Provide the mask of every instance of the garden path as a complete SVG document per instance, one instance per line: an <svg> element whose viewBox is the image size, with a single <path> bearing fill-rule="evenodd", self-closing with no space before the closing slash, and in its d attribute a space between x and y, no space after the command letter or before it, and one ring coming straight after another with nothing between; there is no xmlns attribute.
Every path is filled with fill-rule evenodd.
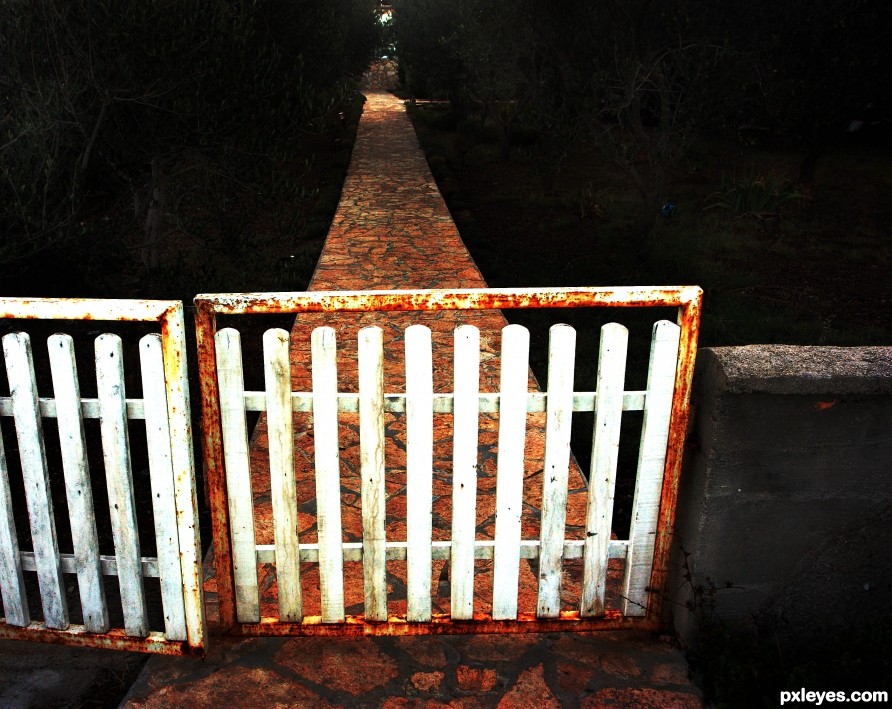
<svg viewBox="0 0 892 709"><path fill-rule="evenodd" d="M642 633L620 632L367 638L256 638L213 641L207 660L153 657L123 703L127 707L209 706L461 706L474 707L585 706L700 707L700 694L687 677L687 664L673 645ZM485 281L469 255L433 179L400 99L382 91L369 91L340 204L309 289L347 290L486 287ZM423 323L433 330L435 391L452 391L451 332L459 323L472 323L481 330L481 390L498 391L500 331L507 323L499 311L442 311L438 313L378 313L326 315L323 323L337 329L339 391L356 391L356 330L373 323L385 330L385 391L404 391L403 331L408 324ZM405 430L396 417L387 425L387 537L405 540ZM451 423L434 419L434 538L449 539ZM481 415L481 457L478 493L478 529L491 534L494 517L496 428L492 419ZM251 441L258 543L272 543L265 420L261 420ZM538 537L536 495L541 488L544 415L531 416L527 441L525 539ZM323 321L317 314L300 314L292 330L292 374L294 390L310 391L309 333ZM345 417L340 432L343 500L359 500L358 445L355 422ZM312 428L306 421L296 420L295 434L307 471L297 471L299 501L313 498L312 463ZM585 481L574 463L568 516L568 537L581 534L585 510ZM491 562L478 561L474 611L488 612L492 594ZM388 564L389 613L405 613L404 569ZM362 613L362 577L345 563L345 600L348 614ZM449 612L448 567L442 561L433 568L434 612ZM523 563L519 610L535 611L536 575L531 564ZM263 615L276 615L275 576L269 569L263 583ZM362 539L358 505L343 505L345 535ZM578 568L565 573L565 603L578 596ZM315 541L314 518L301 514L301 541ZM209 619L215 620L215 581L210 574L206 585ZM310 566L302 574L305 590L319 586L317 570ZM307 593L305 614L318 614L318 599ZM531 373L529 387L538 386Z"/></svg>

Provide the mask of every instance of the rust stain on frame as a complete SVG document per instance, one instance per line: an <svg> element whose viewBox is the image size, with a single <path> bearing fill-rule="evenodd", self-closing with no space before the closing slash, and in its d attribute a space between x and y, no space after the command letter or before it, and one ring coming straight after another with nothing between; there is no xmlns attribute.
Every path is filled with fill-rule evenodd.
<svg viewBox="0 0 892 709"><path fill-rule="evenodd" d="M112 629L103 634L95 634L88 632L81 625L73 625L64 631L45 628L44 623L36 622L26 627L20 628L0 623L0 639L18 640L63 645L159 654L174 656L203 656L206 648L193 646L186 642L167 640L162 633L154 632L143 638L127 636L122 629Z"/></svg>
<svg viewBox="0 0 892 709"><path fill-rule="evenodd" d="M141 300L34 298L0 298L0 319L86 320L143 322L148 321L159 321L172 306L180 301Z"/></svg>
<svg viewBox="0 0 892 709"><path fill-rule="evenodd" d="M692 288L691 297L679 307L678 322L681 332L667 448L651 578L649 600L646 618L649 625L655 629L660 626L671 548L671 535L674 524L679 482L689 422L691 391L700 325L702 301L702 289Z"/></svg>
<svg viewBox="0 0 892 709"><path fill-rule="evenodd" d="M681 307L700 297L701 289L690 286L672 286L641 288L597 288L593 287L529 289L453 289L356 291L319 291L292 293L199 294L195 299L196 307L210 309L219 314L247 314L317 312L340 312L438 310L592 307Z"/></svg>
<svg viewBox="0 0 892 709"><path fill-rule="evenodd" d="M385 621L367 621L362 615L348 616L343 623L323 623L320 616L306 617L302 623L281 623L275 618L263 618L260 623L239 624L234 630L234 634L244 636L314 636L333 637L356 636L383 636L387 637L429 635L492 634L544 633L573 631L577 632L627 628L642 628L640 618L626 618L618 611L607 611L604 616L593 618L580 618L578 611L562 611L558 618L542 619L530 613L519 613L517 620L493 620L491 615L476 613L472 619L454 620L447 614L434 614L429 622L409 622L402 616L391 616Z"/></svg>
<svg viewBox="0 0 892 709"><path fill-rule="evenodd" d="M204 476L205 494L211 519L215 569L218 592L220 626L224 632L232 628L235 621L234 585L228 504L222 446L222 431L217 374L215 339L216 327L216 317L214 309L196 297L195 323L197 342L197 353L202 411Z"/></svg>

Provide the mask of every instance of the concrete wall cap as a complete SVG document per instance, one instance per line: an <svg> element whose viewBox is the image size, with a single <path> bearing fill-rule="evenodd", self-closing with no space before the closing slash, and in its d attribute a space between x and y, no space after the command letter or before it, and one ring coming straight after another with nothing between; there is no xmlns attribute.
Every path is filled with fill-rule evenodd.
<svg viewBox="0 0 892 709"><path fill-rule="evenodd" d="M734 393L796 394L809 395L892 395L892 347L842 347L767 345L748 345L736 347L703 348L699 353L700 365L719 369L725 392Z"/></svg>

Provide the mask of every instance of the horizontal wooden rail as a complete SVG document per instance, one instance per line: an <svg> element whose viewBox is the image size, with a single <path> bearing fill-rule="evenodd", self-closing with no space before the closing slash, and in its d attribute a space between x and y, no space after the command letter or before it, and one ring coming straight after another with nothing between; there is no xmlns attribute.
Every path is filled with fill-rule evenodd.
<svg viewBox="0 0 892 709"><path fill-rule="evenodd" d="M99 400L94 398L82 398L79 402L82 417L88 419L99 419L101 415L100 410ZM145 411L143 399L126 399L125 402L127 418L131 420L145 420ZM38 400L39 411L42 418L58 418L56 399L41 396ZM13 411L12 401L10 397L0 397L0 416L13 416Z"/></svg>
<svg viewBox="0 0 892 709"><path fill-rule="evenodd" d="M385 544L387 561L405 561L407 557L407 543L403 541L389 541ZM344 542L342 548L344 561L353 562L363 562L363 544L359 542ZM452 541L432 541L431 546L431 560L451 560ZM564 540L563 545L563 559L579 559L583 558L584 540ZM477 540L474 545L474 559L487 560L494 558L494 542L490 540ZM540 540L521 540L519 558L524 559L538 559L540 555ZM608 559L626 559L629 540L610 540L608 550ZM275 545L256 545L257 563L276 564ZM319 562L319 545L315 543L300 544L300 562Z"/></svg>
<svg viewBox="0 0 892 709"><path fill-rule="evenodd" d="M575 392L573 396L572 409L573 413L592 412L596 410L596 392ZM454 394L449 393L433 394L433 414L454 414ZM645 408L646 391L630 391L623 394L623 411L639 411ZM245 410L255 412L266 411L266 393L257 391L244 391ZM313 396L312 392L292 392L291 397L292 411L304 413L312 412ZM359 394L349 393L338 393L338 413L359 413ZM483 393L478 396L480 413L498 413L500 408L501 395L497 393ZM406 394L384 394L384 411L390 413L406 413ZM542 413L546 411L548 394L544 392L529 392L527 396L527 413Z"/></svg>
<svg viewBox="0 0 892 709"><path fill-rule="evenodd" d="M140 557L140 561L143 578L157 578L161 576L157 557ZM107 576L118 576L117 560L115 556L107 555L100 555L101 573ZM72 554L61 553L59 557L62 573L77 574L78 566L77 558ZM33 552L25 551L20 551L20 555L23 571L36 571L37 567Z"/></svg>

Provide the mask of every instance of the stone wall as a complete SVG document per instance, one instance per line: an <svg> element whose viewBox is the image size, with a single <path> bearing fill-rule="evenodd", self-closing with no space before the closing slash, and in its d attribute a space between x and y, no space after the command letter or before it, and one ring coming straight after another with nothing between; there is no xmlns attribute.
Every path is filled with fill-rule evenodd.
<svg viewBox="0 0 892 709"><path fill-rule="evenodd" d="M715 614L727 622L779 632L787 643L809 642L815 635L892 615L892 369L892 348L750 346L706 349L699 354L695 383L692 428L680 489L670 593L675 626L683 641L690 642L696 634L697 615L684 606L714 603ZM691 587L700 585L706 594L697 598Z"/></svg>

